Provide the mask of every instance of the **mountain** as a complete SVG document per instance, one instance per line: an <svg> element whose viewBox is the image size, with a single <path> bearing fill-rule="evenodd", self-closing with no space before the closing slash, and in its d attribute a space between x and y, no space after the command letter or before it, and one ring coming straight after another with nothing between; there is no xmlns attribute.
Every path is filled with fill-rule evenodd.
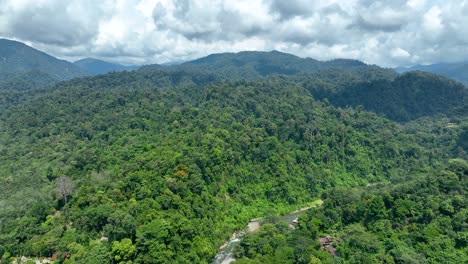
<svg viewBox="0 0 468 264"><path fill-rule="evenodd" d="M34 95L47 92L49 89L51 84L55 83L57 80L53 78L49 75L40 71L32 71L23 74L13 75L9 75L8 78L0 79L0 113L6 109L13 107L19 104Z"/></svg>
<svg viewBox="0 0 468 264"><path fill-rule="evenodd" d="M56 82L89 75L76 66L66 61L55 58L45 53L32 48L20 42L4 39L0 39L0 113L9 108L13 107L34 96L49 91L50 85Z"/></svg>
<svg viewBox="0 0 468 264"><path fill-rule="evenodd" d="M91 58L87 58L77 61L75 61L74 64L79 67L83 70L93 75L102 74L109 73L107 72L129 71L136 70L140 67L138 66L126 66L112 63L101 60Z"/></svg>
<svg viewBox="0 0 468 264"><path fill-rule="evenodd" d="M50 76L51 79L56 80L64 80L87 75L86 73L76 66L69 62L62 60L60 60L45 53L30 47L20 42L4 39L0 39L0 77L3 79L16 78L19 76L26 76L31 72L41 72Z"/></svg>
<svg viewBox="0 0 468 264"><path fill-rule="evenodd" d="M391 79L380 79L376 80L356 79L356 77L334 75L333 80L325 79L324 83L320 85L309 81L303 81L303 86L308 88L311 93L317 98L322 100L327 99L331 104L341 107L352 107L363 106L366 110L375 112L390 119L401 122L405 122L426 116L432 116L440 114L453 114L457 109L465 107L468 101L468 89L460 83L445 77L425 72L408 72ZM337 83L340 85L332 85Z"/></svg>
<svg viewBox="0 0 468 264"><path fill-rule="evenodd" d="M461 144L466 136L467 121L452 123L442 118L428 130L422 125L407 126L396 123L360 108L338 108L314 98L305 84L340 88L344 80L361 80L362 75L345 71L347 78L328 71L289 79L278 76L255 80L217 79L215 74L200 75L187 69L167 71L162 70L112 73L57 83L53 91L23 102L0 115L0 246L3 257L23 255L41 257L68 253L73 263L106 263L113 259L143 263L209 263L224 242L235 230L239 230L251 219L295 210L335 187L351 188L378 182L386 182L402 176L435 169L448 157L467 156ZM329 212L323 224L330 228L339 225L333 221L348 213L338 209ZM455 235L444 238L451 247L457 243ZM388 211L400 211L391 200ZM419 240L430 238L425 232ZM451 215L442 223L450 223ZM445 177L449 180L454 176L449 173ZM272 252L266 247L261 253ZM407 89L420 89L409 85ZM404 78L416 78L410 74Z"/></svg>
<svg viewBox="0 0 468 264"><path fill-rule="evenodd" d="M166 70L189 70L204 71L218 76L225 79L256 79L276 75L284 75L289 76L301 74L312 73L328 69L338 69L348 71L357 71L365 69L373 69L381 72L380 75L391 76L395 76L394 70L380 68L380 67L369 65L357 60L339 59L328 61L320 61L309 58L301 58L291 54L284 53L277 51L266 52L252 51L245 51L236 53L226 53L214 54L195 60L186 62L179 65L165 66ZM154 66L151 65L140 68L144 71L158 70L162 67L159 65Z"/></svg>
<svg viewBox="0 0 468 264"><path fill-rule="evenodd" d="M242 229L252 218L267 217L258 235L247 236L236 253L242 263L332 263L331 255L320 248L319 235L333 233L344 243L337 248L339 263L415 263L420 259L431 262L465 263L466 241L466 183L468 151L468 120L464 86L439 75L418 72L399 75L393 71L351 60L317 61L277 52L246 52L235 54L218 54L176 66L145 66L136 71L116 72L58 82L0 112L0 254L2 262L13 262L12 256L32 256L38 259L55 255L65 263L210 263L217 251L234 232ZM276 223L274 216L301 209L321 196L325 206L305 216L294 231L285 223ZM39 87L45 77L38 73L35 78ZM370 187L388 186L396 188L374 189ZM17 79L13 85L24 85Z"/></svg>
<svg viewBox="0 0 468 264"><path fill-rule="evenodd" d="M468 93L467 89L461 84L445 77L429 73L415 72L398 75L394 70L366 64L357 60L337 59L329 61L320 61L309 58L302 58L289 54L276 51L264 52L249 51L247 52L215 54L174 66L151 65L141 67L140 72L157 76L164 75L168 83L174 84L186 81L202 84L217 82L224 80L252 80L276 77L293 81L308 89L313 96L321 100L327 99L330 103L338 107L355 107L362 105L366 110L375 112L390 119L400 122L405 122L426 116L451 113L466 104Z"/></svg>
<svg viewBox="0 0 468 264"><path fill-rule="evenodd" d="M460 62L458 63L445 63L426 65L417 65L410 67L400 67L395 69L396 71L401 73L411 71L424 71L442 75L449 77L464 83L464 84L468 84L468 62Z"/></svg>

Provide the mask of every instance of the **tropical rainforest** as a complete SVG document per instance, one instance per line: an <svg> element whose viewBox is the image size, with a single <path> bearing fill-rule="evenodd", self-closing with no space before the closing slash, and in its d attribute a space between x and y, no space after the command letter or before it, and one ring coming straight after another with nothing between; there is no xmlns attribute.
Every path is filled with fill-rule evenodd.
<svg viewBox="0 0 468 264"><path fill-rule="evenodd" d="M237 263L467 263L468 240L467 209L468 142L467 87L444 77L428 73L412 72L400 75L393 71L351 60L316 61L278 52L246 52L237 54L218 54L176 66L146 66L136 71L112 73L91 77L82 77L60 82L41 73L25 73L29 78L15 76L0 83L0 253L2 263L9 263L20 257L51 258L57 263L210 263L221 245L253 218L267 217L259 232L247 235L235 252ZM274 217L302 207L320 197L324 202L322 206L312 209L300 217L298 226L294 230ZM319 238L329 235L334 241L324 246Z"/></svg>

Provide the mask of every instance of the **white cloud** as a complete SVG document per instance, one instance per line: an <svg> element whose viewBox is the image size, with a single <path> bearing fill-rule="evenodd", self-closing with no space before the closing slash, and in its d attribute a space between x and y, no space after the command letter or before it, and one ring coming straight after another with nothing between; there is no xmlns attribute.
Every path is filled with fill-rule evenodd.
<svg viewBox="0 0 468 264"><path fill-rule="evenodd" d="M424 14L424 18L423 23L424 29L435 34L440 32L443 28L441 17L440 18L442 10L438 7L437 6L433 7Z"/></svg>
<svg viewBox="0 0 468 264"><path fill-rule="evenodd" d="M319 59L330 59L341 57L359 59L369 63L389 66L468 59L468 16L468 5L466 1L448 0L396 0L392 1L354 0L343 1L319 0L315 1L297 0L286 1L274 0L106 0L99 1L87 0L0 0L0 37L12 38L26 42L57 57L73 60L85 57L95 57L116 62L143 64L187 60L217 52L249 50L270 50L274 49Z"/></svg>

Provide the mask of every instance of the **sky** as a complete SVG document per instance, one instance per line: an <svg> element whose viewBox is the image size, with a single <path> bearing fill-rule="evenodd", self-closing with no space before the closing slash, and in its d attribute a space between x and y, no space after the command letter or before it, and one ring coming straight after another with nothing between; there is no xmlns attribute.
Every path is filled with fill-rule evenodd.
<svg viewBox="0 0 468 264"><path fill-rule="evenodd" d="M0 37L21 41L56 57L72 61L87 57L97 58L125 64L145 64L186 61L215 53L250 50L267 51L276 50L321 60L340 58L358 59L368 63L388 67L468 60L468 0L390 0L382 1L358 0L119 0L0 0Z"/></svg>

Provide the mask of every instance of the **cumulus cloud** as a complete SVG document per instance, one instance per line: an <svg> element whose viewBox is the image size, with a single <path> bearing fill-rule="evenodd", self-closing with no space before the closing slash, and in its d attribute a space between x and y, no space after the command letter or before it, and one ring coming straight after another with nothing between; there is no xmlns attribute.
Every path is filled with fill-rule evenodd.
<svg viewBox="0 0 468 264"><path fill-rule="evenodd" d="M217 52L249 50L270 50L274 49L323 60L341 57L359 59L366 62L386 66L406 65L468 59L468 22L468 1L448 0L396 0L392 1L376 0L312 0L239 0L235 1L219 0L106 0L99 1L87 0L1 0L0 11L0 37L12 38L24 42L58 57L72 60L87 57L94 57L127 64L145 64L187 60Z"/></svg>
<svg viewBox="0 0 468 264"><path fill-rule="evenodd" d="M56 45L76 45L90 40L98 33L95 24L106 17L105 9L107 5L99 4L95 4L93 0L77 1L70 1L53 0L49 1L6 1L0 8L3 12L3 21L2 33L8 36L14 37L40 43ZM87 8L92 5L92 8Z"/></svg>

